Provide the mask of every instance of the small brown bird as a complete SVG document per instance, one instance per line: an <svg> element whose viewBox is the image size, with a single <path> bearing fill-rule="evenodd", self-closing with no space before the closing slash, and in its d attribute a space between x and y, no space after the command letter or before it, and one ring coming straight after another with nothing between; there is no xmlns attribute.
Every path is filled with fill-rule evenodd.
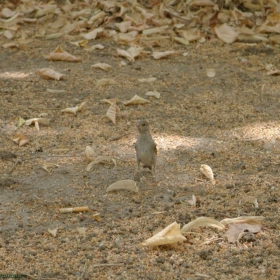
<svg viewBox="0 0 280 280"><path fill-rule="evenodd" d="M137 162L138 168L137 167L137 172L139 171L140 167L140 163L142 163L144 169L145 168L149 168L152 172L154 176L155 174L155 167L156 163L157 151L156 145L150 134L149 130L149 126L147 122L144 120L140 120L137 124L138 132L139 130L139 135L135 145Z"/></svg>

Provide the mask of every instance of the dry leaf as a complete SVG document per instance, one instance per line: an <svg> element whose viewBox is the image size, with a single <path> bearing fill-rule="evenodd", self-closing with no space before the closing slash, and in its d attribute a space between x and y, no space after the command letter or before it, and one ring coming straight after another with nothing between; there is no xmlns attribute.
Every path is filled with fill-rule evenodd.
<svg viewBox="0 0 280 280"><path fill-rule="evenodd" d="M100 213L97 213L92 215L93 219L99 222L101 221Z"/></svg>
<svg viewBox="0 0 280 280"><path fill-rule="evenodd" d="M115 166L116 166L116 160L114 158L107 156L97 156L95 160L88 164L87 169L86 167L86 171L90 171L93 167L94 165L99 164L111 164L112 161Z"/></svg>
<svg viewBox="0 0 280 280"><path fill-rule="evenodd" d="M225 43L230 44L236 41L237 37L238 37L238 33L234 31L231 27L226 24L223 24L219 26L217 25L215 28L215 32L218 38Z"/></svg>
<svg viewBox="0 0 280 280"><path fill-rule="evenodd" d="M125 50L117 49L117 52L118 56L124 57L130 61L132 62L135 61L133 56L127 51Z"/></svg>
<svg viewBox="0 0 280 280"><path fill-rule="evenodd" d="M140 47L129 47L131 48L127 49L127 51L131 56L131 57L135 58L139 56L142 52L144 48Z"/></svg>
<svg viewBox="0 0 280 280"><path fill-rule="evenodd" d="M152 55L154 59L159 59L164 58L171 55L179 53L176 51L166 51L164 52L153 52Z"/></svg>
<svg viewBox="0 0 280 280"><path fill-rule="evenodd" d="M52 170L50 170L54 167L59 167L59 165L53 163L45 162L42 166L43 169L49 173L52 173Z"/></svg>
<svg viewBox="0 0 280 280"><path fill-rule="evenodd" d="M89 161L93 161L96 156L95 157L95 153L94 151L90 146L86 146L85 153L86 160L87 158Z"/></svg>
<svg viewBox="0 0 280 280"><path fill-rule="evenodd" d="M136 186L136 182L128 179L129 180L121 180L114 183L109 186L106 190L106 192L108 192L116 190L129 190L134 192L138 192L139 190L140 189Z"/></svg>
<svg viewBox="0 0 280 280"><path fill-rule="evenodd" d="M76 113L80 111L81 111L84 106L86 103L87 102L82 102L81 104L75 107L67 108L60 111L62 112L75 114L74 115L78 114Z"/></svg>
<svg viewBox="0 0 280 280"><path fill-rule="evenodd" d="M107 111L106 116L115 124L116 124L117 108L117 106L115 102L114 103L113 102Z"/></svg>
<svg viewBox="0 0 280 280"><path fill-rule="evenodd" d="M209 180L210 178L210 180L213 185L215 185L214 175L211 167L205 164L202 164L200 168L200 170Z"/></svg>
<svg viewBox="0 0 280 280"><path fill-rule="evenodd" d="M104 79L97 80L96 85L98 87L110 85L114 85L117 84L115 80L108 78L102 78Z"/></svg>
<svg viewBox="0 0 280 280"><path fill-rule="evenodd" d="M79 234L85 235L87 228L83 227L77 227L76 230L77 230Z"/></svg>
<svg viewBox="0 0 280 280"><path fill-rule="evenodd" d="M60 80L64 78L65 74L62 74L53 70L49 68L44 68L40 70L39 69L38 73L42 78L47 79L51 79Z"/></svg>
<svg viewBox="0 0 280 280"><path fill-rule="evenodd" d="M191 199L189 200L188 201L189 204L195 206L196 206L196 204L197 200L195 195L193 194Z"/></svg>
<svg viewBox="0 0 280 280"><path fill-rule="evenodd" d="M29 141L26 136L25 136L21 134L17 134L15 135L14 135L12 140L17 144L18 144L19 147L26 145Z"/></svg>
<svg viewBox="0 0 280 280"><path fill-rule="evenodd" d="M53 237L56 237L58 230L58 228L52 229L49 228L48 231Z"/></svg>
<svg viewBox="0 0 280 280"><path fill-rule="evenodd" d="M95 45L94 45L88 48L85 49L88 51L93 51L97 49L99 49L100 50L106 48L101 44L97 44Z"/></svg>
<svg viewBox="0 0 280 280"><path fill-rule="evenodd" d="M137 80L142 83L147 82L153 82L157 80L157 78L155 77L151 77L147 78L141 78Z"/></svg>
<svg viewBox="0 0 280 280"><path fill-rule="evenodd" d="M48 125L49 125L50 120L46 118L33 118L25 121L25 125L29 125L28 126L34 123L35 125L36 130L38 131L40 130L39 125L39 124Z"/></svg>
<svg viewBox="0 0 280 280"><path fill-rule="evenodd" d="M173 244L181 241L185 241L186 239L181 233L180 229L180 225L175 222L174 222L161 231L156 234L152 237L146 240L139 245L144 246L156 246L160 245Z"/></svg>
<svg viewBox="0 0 280 280"><path fill-rule="evenodd" d="M46 59L56 61L66 61L77 62L81 60L81 59L76 57L65 51L59 46L54 50L56 51L51 52L46 58Z"/></svg>
<svg viewBox="0 0 280 280"><path fill-rule="evenodd" d="M137 95L136 94L133 98L128 101L124 101L123 104L126 105L134 105L143 104L150 103L150 101L146 99L142 98Z"/></svg>
<svg viewBox="0 0 280 280"><path fill-rule="evenodd" d="M193 221L192 221L185 225L183 227L181 230L182 234L184 234L190 230L191 229L203 226L210 227L208 226L217 228L220 230L226 229L225 228L225 226L220 222L214 219L206 217L200 217Z"/></svg>
<svg viewBox="0 0 280 280"><path fill-rule="evenodd" d="M153 96L158 99L160 98L160 93L156 91L149 91L146 93L144 94L148 96Z"/></svg>
<svg viewBox="0 0 280 280"><path fill-rule="evenodd" d="M86 47L88 43L88 40L84 40L86 39L83 40L72 42L69 43L78 47Z"/></svg>
<svg viewBox="0 0 280 280"><path fill-rule="evenodd" d="M262 216L240 216L242 217L232 218L227 218L220 221L223 225L228 225L232 223L241 224L239 223L256 224L261 224L261 223L264 219L264 217Z"/></svg>
<svg viewBox="0 0 280 280"><path fill-rule="evenodd" d="M247 232L257 233L260 232L261 228L261 225L257 224L253 225L244 223L242 224L229 224L229 227L225 234L225 235L228 239L228 243L229 242L233 243L239 240L241 236L239 235L242 233L246 231Z"/></svg>
<svg viewBox="0 0 280 280"><path fill-rule="evenodd" d="M100 69L106 71L110 70L112 67L111 65L104 63L98 63L91 66L92 67L98 69Z"/></svg>
<svg viewBox="0 0 280 280"><path fill-rule="evenodd" d="M207 76L209 77L213 77L217 74L216 73L215 69L206 69Z"/></svg>
<svg viewBox="0 0 280 280"><path fill-rule="evenodd" d="M87 40L92 40L96 39L97 35L103 31L105 29L103 28L97 28L95 29L90 32L86 34L82 34L83 37Z"/></svg>

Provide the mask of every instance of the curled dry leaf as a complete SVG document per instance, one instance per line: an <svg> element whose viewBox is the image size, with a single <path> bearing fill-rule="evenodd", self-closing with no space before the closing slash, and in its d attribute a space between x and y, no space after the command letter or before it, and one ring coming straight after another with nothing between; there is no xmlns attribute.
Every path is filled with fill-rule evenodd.
<svg viewBox="0 0 280 280"><path fill-rule="evenodd" d="M174 222L161 231L156 234L152 237L146 240L139 245L144 246L156 246L160 245L173 244L181 241L185 241L186 239L182 234L180 230L180 225L175 222Z"/></svg>
<svg viewBox="0 0 280 280"><path fill-rule="evenodd" d="M107 111L106 115L109 119L110 120L115 124L116 124L117 108L116 102L114 102L114 104L113 102Z"/></svg>
<svg viewBox="0 0 280 280"><path fill-rule="evenodd" d="M88 164L87 169L86 167L86 171L90 171L93 167L94 165L99 164L109 164L113 163L116 167L116 160L114 158L107 156L97 156L95 160Z"/></svg>
<svg viewBox="0 0 280 280"><path fill-rule="evenodd" d="M215 28L215 32L218 38L225 43L230 44L236 41L237 37L238 37L238 33L234 31L231 27L224 23L225 24L219 25L218 24Z"/></svg>
<svg viewBox="0 0 280 280"><path fill-rule="evenodd" d="M65 51L59 46L54 50L56 51L51 52L46 58L46 59L56 61L66 61L77 62L81 60L81 59L76 57Z"/></svg>
<svg viewBox="0 0 280 280"><path fill-rule="evenodd" d="M199 227L203 226L219 228L217 229L221 230L225 229L225 225L220 222L214 219L206 217L200 217L193 221L192 221L185 225L183 227L181 230L182 234L184 234L190 230L190 229Z"/></svg>
<svg viewBox="0 0 280 280"><path fill-rule="evenodd" d="M52 229L49 228L48 231L53 237L56 237L58 230L58 228Z"/></svg>
<svg viewBox="0 0 280 280"><path fill-rule="evenodd" d="M52 173L52 168L57 167L59 167L59 165L53 163L45 162L42 166L43 169L49 173Z"/></svg>
<svg viewBox="0 0 280 280"><path fill-rule="evenodd" d="M262 216L240 216L242 217L232 218L227 218L220 221L223 225L228 225L232 223L241 224L239 223L256 224L261 224L264 219L264 217Z"/></svg>
<svg viewBox="0 0 280 280"><path fill-rule="evenodd" d="M146 93L144 94L148 96L153 96L158 99L160 98L160 93L156 91L149 91Z"/></svg>
<svg viewBox="0 0 280 280"><path fill-rule="evenodd" d="M18 144L19 147L26 145L29 141L26 136L25 136L21 134L17 134L15 135L14 135L12 140L17 144Z"/></svg>
<svg viewBox="0 0 280 280"><path fill-rule="evenodd" d="M153 52L152 55L154 59L159 59L164 58L171 55L179 53L176 51L166 51L164 52Z"/></svg>
<svg viewBox="0 0 280 280"><path fill-rule="evenodd" d="M92 64L92 68L99 69L106 71L110 70L112 67L111 65L104 63L98 63L93 65Z"/></svg>
<svg viewBox="0 0 280 280"><path fill-rule="evenodd" d="M78 114L76 113L80 111L81 111L84 106L86 103L87 102L82 102L81 104L75 107L67 108L60 111L62 112L75 114L74 115Z"/></svg>
<svg viewBox="0 0 280 280"><path fill-rule="evenodd" d="M62 74L53 70L49 68L44 68L40 70L39 69L38 74L44 79L51 79L60 80L64 78L65 74Z"/></svg>
<svg viewBox="0 0 280 280"><path fill-rule="evenodd" d="M202 164L200 168L200 171L209 179L210 179L211 182L214 186L215 184L214 175L212 169L209 165L203 164Z"/></svg>
<svg viewBox="0 0 280 280"><path fill-rule="evenodd" d="M150 103L150 101L146 99L142 98L137 95L136 94L133 98L128 101L124 101L123 104L126 105L134 105L143 104Z"/></svg>
<svg viewBox="0 0 280 280"><path fill-rule="evenodd" d="M206 69L206 73L208 77L213 77L217 74L216 73L215 69Z"/></svg>
<svg viewBox="0 0 280 280"><path fill-rule="evenodd" d="M98 87L110 85L114 85L117 84L115 80L108 78L102 78L104 79L97 80L96 85Z"/></svg>
<svg viewBox="0 0 280 280"><path fill-rule="evenodd" d="M117 49L117 55L123 57L132 62L135 61L133 57L129 52L125 50Z"/></svg>
<svg viewBox="0 0 280 280"><path fill-rule="evenodd" d="M147 78L141 78L137 80L142 83L147 82L153 82L157 80L157 78L155 77L151 77Z"/></svg>
<svg viewBox="0 0 280 280"><path fill-rule="evenodd" d="M90 160L88 161L93 161L95 157L95 153L93 149L91 148L93 147L87 146L86 145L85 154L86 159Z"/></svg>
<svg viewBox="0 0 280 280"><path fill-rule="evenodd" d="M79 234L85 235L87 228L83 227L77 227L76 230L77 230Z"/></svg>
<svg viewBox="0 0 280 280"><path fill-rule="evenodd" d="M29 125L28 126L34 123L35 125L36 130L38 131L40 130L39 125L39 124L48 125L49 125L50 120L46 118L33 118L25 121L25 125Z"/></svg>
<svg viewBox="0 0 280 280"><path fill-rule="evenodd" d="M92 215L93 219L99 222L101 221L100 213L97 213Z"/></svg>
<svg viewBox="0 0 280 280"><path fill-rule="evenodd" d="M116 190L129 190L134 192L138 192L139 190L140 189L136 186L136 182L133 180L127 179L129 180L120 180L110 185L106 190L106 192L108 192Z"/></svg>
<svg viewBox="0 0 280 280"><path fill-rule="evenodd" d="M251 233L257 233L261 231L261 225L257 224L252 225L252 224L243 223L241 224L229 224L229 228L228 229L225 233L226 238L227 236L228 242L229 242L233 243L237 241L242 237L242 233L250 232Z"/></svg>

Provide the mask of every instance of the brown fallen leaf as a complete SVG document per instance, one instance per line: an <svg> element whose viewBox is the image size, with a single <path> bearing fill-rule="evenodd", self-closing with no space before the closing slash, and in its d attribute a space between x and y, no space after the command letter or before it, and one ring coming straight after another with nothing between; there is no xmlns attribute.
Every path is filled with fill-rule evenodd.
<svg viewBox="0 0 280 280"><path fill-rule="evenodd" d="M64 78L65 74L62 74L53 70L53 69L48 68L44 68L40 70L39 69L38 74L44 79L51 79L60 80Z"/></svg>
<svg viewBox="0 0 280 280"><path fill-rule="evenodd" d="M129 190L134 192L138 192L139 190L140 189L136 186L136 182L133 180L127 179L129 180L120 180L110 185L106 190L106 192L108 192L116 190Z"/></svg>
<svg viewBox="0 0 280 280"><path fill-rule="evenodd" d="M26 136L25 136L21 134L17 134L15 135L14 135L12 140L17 144L18 144L19 147L26 145L29 141Z"/></svg>
<svg viewBox="0 0 280 280"><path fill-rule="evenodd" d="M77 62L81 60L81 59L76 57L65 51L59 46L57 48L46 57L46 59L56 61L66 61Z"/></svg>
<svg viewBox="0 0 280 280"><path fill-rule="evenodd" d="M146 99L142 98L137 95L136 94L133 98L127 101L124 101L123 104L126 105L136 105L150 103L150 101Z"/></svg>

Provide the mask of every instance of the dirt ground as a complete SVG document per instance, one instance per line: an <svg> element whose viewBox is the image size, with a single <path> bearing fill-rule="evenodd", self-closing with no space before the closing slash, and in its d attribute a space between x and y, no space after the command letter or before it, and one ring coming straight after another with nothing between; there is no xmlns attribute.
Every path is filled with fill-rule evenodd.
<svg viewBox="0 0 280 280"><path fill-rule="evenodd" d="M106 48L90 53L59 40L45 41L38 39L24 49L1 49L0 71L0 137L1 198L0 205L0 277L27 275L25 279L244 279L280 279L279 204L279 164L280 160L279 121L279 76L267 76L263 65L279 63L280 56L278 48L262 44L254 45L239 43L226 45L215 39L204 44L192 44L188 46L170 45L169 49L178 50L178 54L159 60L143 55L134 62L121 67L122 58L116 56L116 45L108 39L99 39ZM244 216L265 216L262 229L253 239L243 244L229 243L221 231L204 227L192 230L202 235L187 235L187 241L172 247L144 248L137 246L158 230L176 221L182 226L203 215L219 220ZM156 178L143 170L137 178L138 194L123 190L106 193L106 187L121 179L134 179L136 165L134 144L137 138L136 121L143 117L149 122L151 133L158 146ZM91 146L97 155L111 156L117 164L96 164L90 172L86 172L85 146ZM70 53L82 58L81 62L51 62L43 58L60 45ZM43 113L51 120L49 126L40 125L40 132L33 126L23 126L16 130L19 116L27 120ZM108 105L100 100L118 97L120 112L115 126L106 116ZM43 80L36 71L47 66L67 75L62 81ZM209 164L214 171L217 183L214 188L199 170L201 164ZM150 103L144 105L124 106L122 102L136 95L149 99ZM61 214L59 208L89 206L89 212ZM30 142L20 148L11 140L16 133L24 134ZM86 105L77 115L62 113L62 109L75 106L85 101ZM111 77L118 82L114 85L96 87L96 80ZM113 66L109 72L91 68L97 62L107 63ZM161 93L160 99L144 96L151 89ZM154 83L139 83L138 78L157 77ZM200 200L196 207L187 202L194 195ZM211 78L206 75L207 68L216 69L216 76ZM58 228L57 236L53 237L47 230ZM52 93L46 89L66 90L66 92ZM86 228L85 234L79 233L77 229ZM259 203L258 209L252 202L255 198ZM100 213L100 222L95 217L95 213Z"/></svg>

